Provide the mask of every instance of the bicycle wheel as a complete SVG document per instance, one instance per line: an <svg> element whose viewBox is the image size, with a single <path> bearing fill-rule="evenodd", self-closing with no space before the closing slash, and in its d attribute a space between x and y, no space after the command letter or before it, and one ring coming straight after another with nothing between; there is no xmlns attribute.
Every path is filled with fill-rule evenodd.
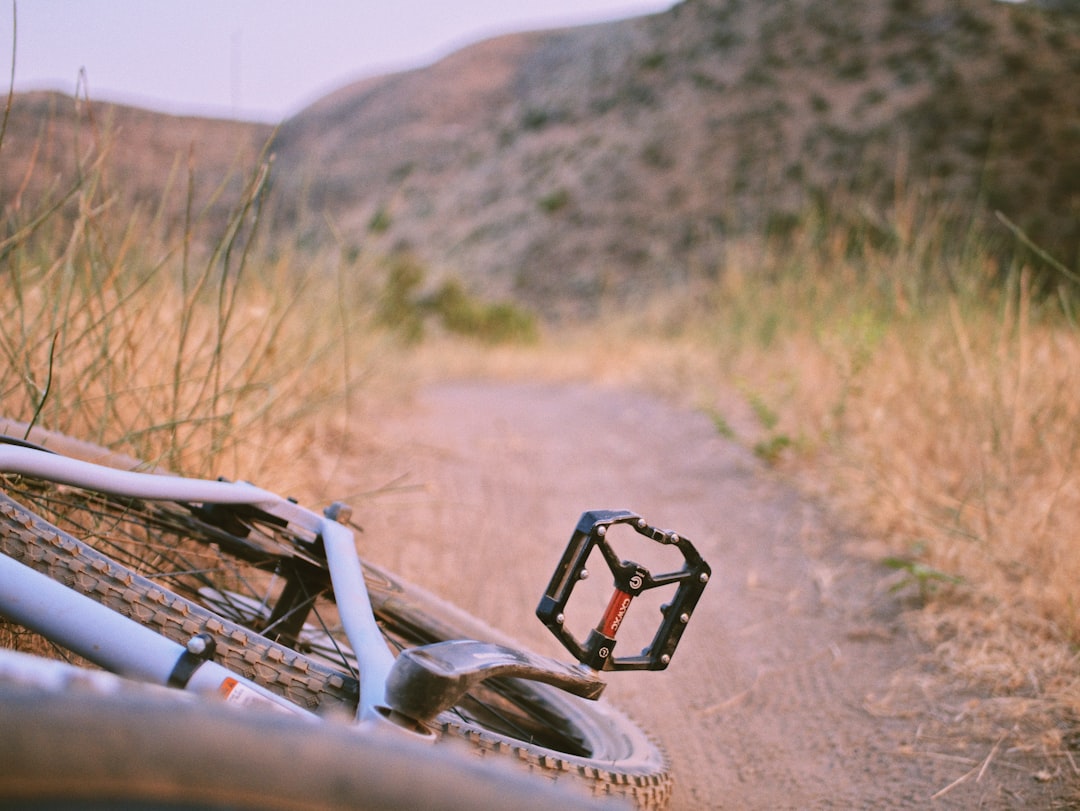
<svg viewBox="0 0 1080 811"><path fill-rule="evenodd" d="M326 565L309 538L300 538L254 511L113 498L22 477L7 477L2 484L9 497L0 501L0 550L182 643L198 633L209 633L216 641L214 660L305 707L323 714L352 711L358 698L358 684L354 659L340 627ZM604 702L587 702L536 682L506 679L485 682L437 719L437 733L468 741L477 752L502 755L552 779L585 783L594 794L630 798L641 808L664 808L672 787L665 755L639 728ZM365 576L377 620L395 649L464 637L513 645L481 621L366 561ZM137 462L54 434L39 432L30 438L50 448L96 462L132 469Z"/></svg>
<svg viewBox="0 0 1080 811"><path fill-rule="evenodd" d="M411 811L420 808L436 811L493 811L505 808L509 797L519 811L541 811L552 808L599 811L608 804L541 785L524 775L450 751L383 736L362 735L344 725L327 723L313 736L310 723L276 714L231 711L201 702L180 701L125 687L107 695L88 691L58 692L21 685L0 684L0 808L24 811L260 811Z"/></svg>

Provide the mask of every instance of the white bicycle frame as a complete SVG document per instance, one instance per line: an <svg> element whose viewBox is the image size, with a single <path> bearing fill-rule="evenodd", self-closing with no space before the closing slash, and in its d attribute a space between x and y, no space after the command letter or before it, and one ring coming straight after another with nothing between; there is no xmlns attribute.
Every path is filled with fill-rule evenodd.
<svg viewBox="0 0 1080 811"><path fill-rule="evenodd" d="M121 497L225 505L251 505L287 522L291 528L322 537L332 584L345 633L356 658L360 684L360 698L356 717L359 722L382 721L387 678L395 659L375 621L352 531L340 523L245 482L226 482L122 471L23 446L0 444L0 472L25 475ZM0 613L116 674L159 684L167 684L186 648L6 556L0 554ZM243 686L243 693L300 712L298 707L215 663L206 661L195 670L185 688L197 692L220 692L224 682Z"/></svg>

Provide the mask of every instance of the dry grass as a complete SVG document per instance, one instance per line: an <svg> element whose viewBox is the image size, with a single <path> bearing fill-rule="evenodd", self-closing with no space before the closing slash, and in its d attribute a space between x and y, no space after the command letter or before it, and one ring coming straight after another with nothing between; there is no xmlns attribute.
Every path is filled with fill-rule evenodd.
<svg viewBox="0 0 1080 811"><path fill-rule="evenodd" d="M189 474L255 475L283 457L294 461L305 453L304 423L343 424L354 403L355 385L365 373L371 335L353 328L353 319L363 312L365 297L335 256L317 257L301 268L296 257L254 257L250 251L257 229L265 166L253 173L234 205L233 219L215 246L203 250L183 238L171 242L156 238L151 225L136 214L127 219L98 198L92 173L46 218L8 209L8 238L3 244L5 284L0 289L0 356L4 367L0 403L4 414L114 447ZM347 311L338 302L359 301Z"/></svg>
<svg viewBox="0 0 1080 811"><path fill-rule="evenodd" d="M854 476L866 491L859 499L870 505L868 530L905 540L914 554L920 544L935 565L981 583L1001 601L1026 603L1057 623L1072 639L1080 639L1080 627L1072 595L1080 573L1080 559L1072 549L1080 512L1080 448L1075 430L1080 414L1075 395L1080 388L1080 334L1071 329L1032 323L1027 287L1018 291L1018 308L1007 302L1002 313L966 308L950 298L946 311L929 323L899 329L887 336L879 351L882 362L869 364L841 428L850 440L844 454L859 467Z"/></svg>
<svg viewBox="0 0 1080 811"><path fill-rule="evenodd" d="M758 418L757 431L742 438L818 495L867 542L865 549L894 563L896 584L925 609L913 615L913 623L951 674L994 695L1035 702L1055 717L1079 718L1080 610L1075 595L1080 576L1080 547L1075 543L1080 516L1080 332L1069 317L1070 282L1036 293L1029 268L1018 263L1009 274L977 242L950 256L943 251L930 256L911 250L856 255L803 244L755 253L744 274L735 273L713 296L710 318L694 329L700 347L717 354L719 378L738 387ZM803 261L787 267L791 247ZM951 279L950 285L934 286L933 277ZM750 276L755 272L774 280L764 284Z"/></svg>

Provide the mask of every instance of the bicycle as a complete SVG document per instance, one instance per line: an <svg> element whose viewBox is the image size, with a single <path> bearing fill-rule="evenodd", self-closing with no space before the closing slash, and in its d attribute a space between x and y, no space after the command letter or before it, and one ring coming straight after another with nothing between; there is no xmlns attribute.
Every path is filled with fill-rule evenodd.
<svg viewBox="0 0 1080 811"><path fill-rule="evenodd" d="M528 652L484 623L358 556L347 507L336 502L320 514L248 483L181 478L77 439L0 420L0 614L113 673L181 690L218 696L230 703L271 707L310 720L347 718L358 727L412 743L445 739L462 741L473 751L518 764L557 783L581 784L592 796L624 798L643 808L664 808L673 788L666 756L645 732L602 700L603 671L666 669L712 572L690 541L626 511L593 511L582 514L535 613L577 661L573 665ZM582 639L566 617L572 592L599 556L614 579L614 590L599 623ZM673 592L651 641L637 655L615 656L616 636L634 599L654 589ZM616 527L679 552L681 568L660 574L618 555L610 539Z"/></svg>

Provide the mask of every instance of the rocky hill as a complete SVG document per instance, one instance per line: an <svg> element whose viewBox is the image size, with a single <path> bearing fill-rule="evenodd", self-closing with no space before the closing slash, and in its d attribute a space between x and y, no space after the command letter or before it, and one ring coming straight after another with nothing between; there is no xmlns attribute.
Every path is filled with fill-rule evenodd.
<svg viewBox="0 0 1080 811"><path fill-rule="evenodd" d="M789 229L808 205L835 206L842 197L868 200L882 212L900 195L913 194L949 201L961 224L987 210L1002 209L1045 244L1076 259L1080 225L1080 19L1075 15L984 0L686 0L668 13L617 23L496 39L464 50L429 68L360 83L320 101L283 126L274 145L288 216L317 231L324 211L348 237L366 245L412 249L431 265L458 273L480 287L542 303L653 289L695 273L716 273L731 234Z"/></svg>
<svg viewBox="0 0 1080 811"><path fill-rule="evenodd" d="M999 208L1070 264L1080 256L1080 16L1073 11L980 0L686 0L668 12L628 21L498 38L472 46L426 68L364 81L333 93L284 123L274 136L274 237L306 246L343 240L349 249L381 254L407 249L435 273L453 273L481 293L513 296L551 310L615 297L624 299L695 276L721 273L725 246L734 234L784 233L811 207L860 211L887 233L888 209L899 199L938 200L962 228ZM240 124L229 136L199 134L197 161L205 168L210 143L229 155L249 154L268 129ZM163 167L122 173L135 185L167 176Z"/></svg>

